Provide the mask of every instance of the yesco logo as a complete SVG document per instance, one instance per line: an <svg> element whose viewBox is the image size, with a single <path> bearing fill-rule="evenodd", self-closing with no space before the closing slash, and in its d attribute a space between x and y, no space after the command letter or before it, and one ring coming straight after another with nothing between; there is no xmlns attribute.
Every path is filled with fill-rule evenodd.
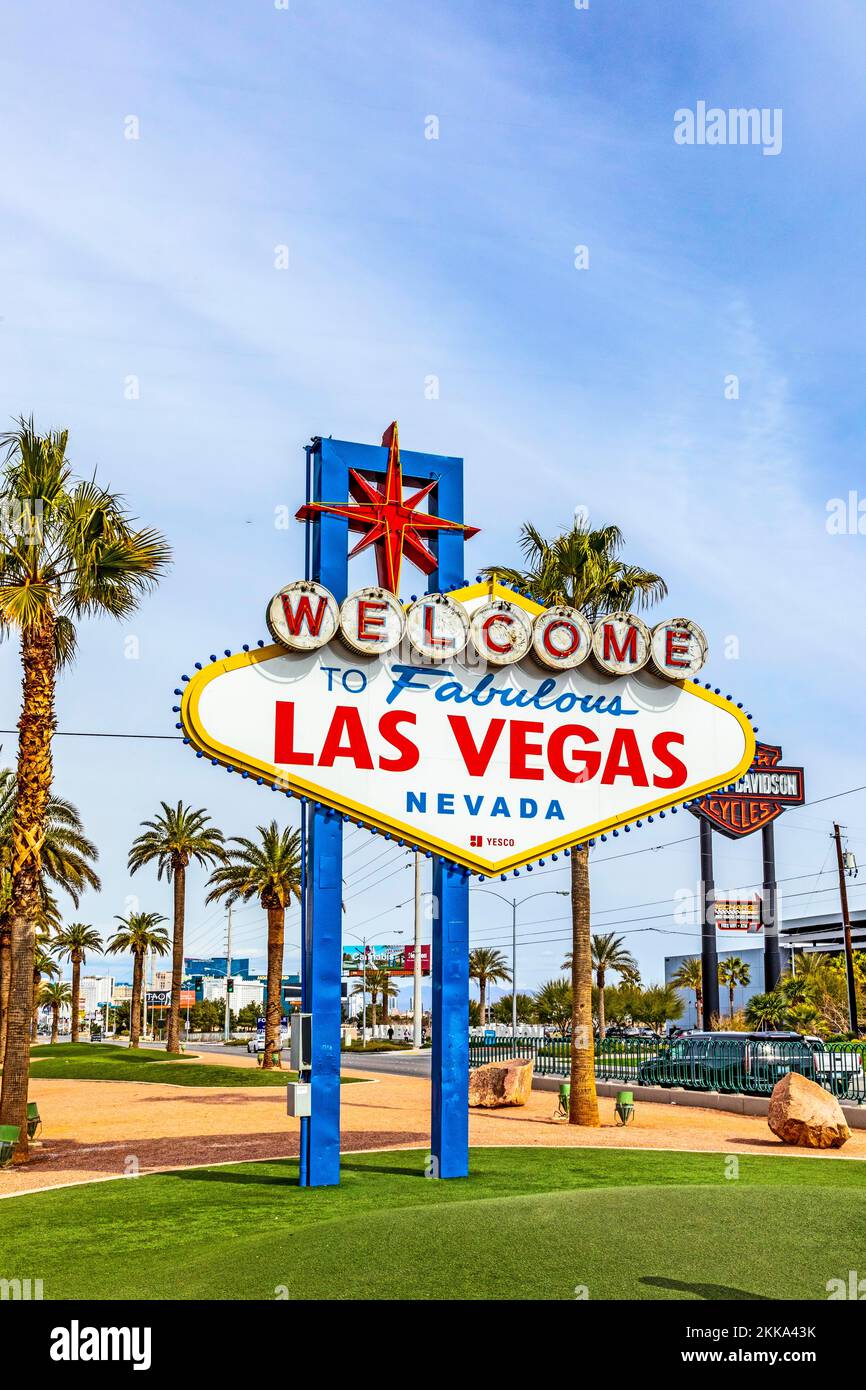
<svg viewBox="0 0 866 1390"><path fill-rule="evenodd" d="M55 1327L51 1333L50 1358L58 1362L131 1362L134 1370L148 1370L151 1365L151 1329L147 1327L106 1327L80 1326L78 1320L73 1320L68 1327Z"/></svg>

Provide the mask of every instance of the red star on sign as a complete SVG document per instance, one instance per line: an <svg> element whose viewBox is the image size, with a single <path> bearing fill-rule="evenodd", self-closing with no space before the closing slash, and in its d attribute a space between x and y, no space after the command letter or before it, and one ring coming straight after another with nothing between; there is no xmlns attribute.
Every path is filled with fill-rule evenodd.
<svg viewBox="0 0 866 1390"><path fill-rule="evenodd" d="M408 498L403 499L403 482L396 420L383 434L382 444L390 449L383 490L379 489L355 469L349 469L349 490L356 503L342 504L312 503L299 508L295 519L307 521L324 514L347 518L350 531L365 533L350 553L350 559L373 544L376 548L377 575L379 586L398 594L402 558L404 554L425 574L431 574L437 567L437 558L421 537L446 532L462 532L467 540L479 530L417 509L437 484L435 478Z"/></svg>

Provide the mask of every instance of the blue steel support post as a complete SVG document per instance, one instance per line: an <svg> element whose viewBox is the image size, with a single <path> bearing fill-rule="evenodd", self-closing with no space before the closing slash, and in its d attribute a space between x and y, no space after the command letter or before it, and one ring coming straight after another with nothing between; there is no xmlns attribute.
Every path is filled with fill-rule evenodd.
<svg viewBox="0 0 866 1390"><path fill-rule="evenodd" d="M303 1173L306 1186L338 1185L340 1176L340 1068L342 892L342 822L339 815L314 805L307 810L309 895L306 906L306 939L304 946L303 1009L312 1014L311 1115L306 1125L306 1149ZM339 518L323 516L314 525L310 576L329 588L339 603L346 597L348 578L347 522ZM313 455L313 499L330 501L347 496L347 472L338 459L328 457L326 440Z"/></svg>
<svg viewBox="0 0 866 1390"><path fill-rule="evenodd" d="M434 861L433 884L434 901L432 966L432 1066L431 1145L435 1176L443 1179L468 1176L469 978L468 953L469 873L438 858ZM464 543L462 535L438 537L438 568L430 577L428 592L442 591L461 586L464 575ZM463 520L462 468L455 467L442 473L436 490L435 511L455 521Z"/></svg>
<svg viewBox="0 0 866 1390"><path fill-rule="evenodd" d="M312 1115L302 1126L301 1182L309 1187L339 1183L339 1075L340 1053L342 894L342 822L338 815L310 805L306 813L308 851L303 962L303 1009L313 1014L312 1045ZM439 1177L459 1177L468 1174L468 873L435 860L433 889L437 905L433 926L433 1054L431 1144ZM387 449L324 439L316 441L308 456L312 474L309 501L347 501L350 465L378 477L386 471ZM324 584L341 603L348 587L348 526L344 519L323 515L311 526L312 546L306 574ZM402 452L406 477L437 478L434 507L442 515L459 522L463 517L462 460ZM430 579L429 592L459 587L464 577L462 534L438 537L438 567Z"/></svg>

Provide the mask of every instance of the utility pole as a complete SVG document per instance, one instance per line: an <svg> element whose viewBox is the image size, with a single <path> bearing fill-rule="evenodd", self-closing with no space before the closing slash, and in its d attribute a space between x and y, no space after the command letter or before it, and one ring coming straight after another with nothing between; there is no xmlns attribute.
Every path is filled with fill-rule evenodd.
<svg viewBox="0 0 866 1390"><path fill-rule="evenodd" d="M851 932L844 859L841 840L841 827L835 823L833 831L836 849L842 922L843 927L850 1030L855 1037L859 1037L859 1030Z"/></svg>
<svg viewBox="0 0 866 1390"><path fill-rule="evenodd" d="M414 957L413 980L413 1045L416 1049L421 1047L422 1037L422 946L421 942L422 924L421 895L421 853L416 850L414 856Z"/></svg>
<svg viewBox="0 0 866 1390"><path fill-rule="evenodd" d="M224 1039L227 1043L230 1036L230 999L232 979L231 971L232 959L232 905L230 901L227 908L227 955L226 978L226 996L224 1022Z"/></svg>

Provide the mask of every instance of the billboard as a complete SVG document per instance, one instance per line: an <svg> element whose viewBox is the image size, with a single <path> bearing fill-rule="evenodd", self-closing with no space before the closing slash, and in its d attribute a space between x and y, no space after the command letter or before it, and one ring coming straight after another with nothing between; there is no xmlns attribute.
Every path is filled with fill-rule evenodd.
<svg viewBox="0 0 866 1390"><path fill-rule="evenodd" d="M213 661L188 680L180 708L181 726L198 753L267 784L338 810L349 818L486 875L501 873L730 783L749 769L756 746L751 724L739 707L693 680L706 655L706 641L696 625L685 619L669 619L650 630L635 614L609 614L592 629L575 609L543 607L495 582L473 585L404 605L384 589L359 589L339 605L322 585L300 580L280 591L268 612L278 643Z"/></svg>
<svg viewBox="0 0 866 1390"><path fill-rule="evenodd" d="M359 976L363 974L365 954L367 969L384 969L394 975L414 975L414 945L395 945L369 944L365 946L344 946L342 952L342 969L344 974ZM421 966L423 975L430 975L430 945L421 945Z"/></svg>
<svg viewBox="0 0 866 1390"><path fill-rule="evenodd" d="M729 897L715 898L712 903L716 928L722 930L745 932L758 932L762 929L761 912L762 900L760 894L756 893L748 897Z"/></svg>

